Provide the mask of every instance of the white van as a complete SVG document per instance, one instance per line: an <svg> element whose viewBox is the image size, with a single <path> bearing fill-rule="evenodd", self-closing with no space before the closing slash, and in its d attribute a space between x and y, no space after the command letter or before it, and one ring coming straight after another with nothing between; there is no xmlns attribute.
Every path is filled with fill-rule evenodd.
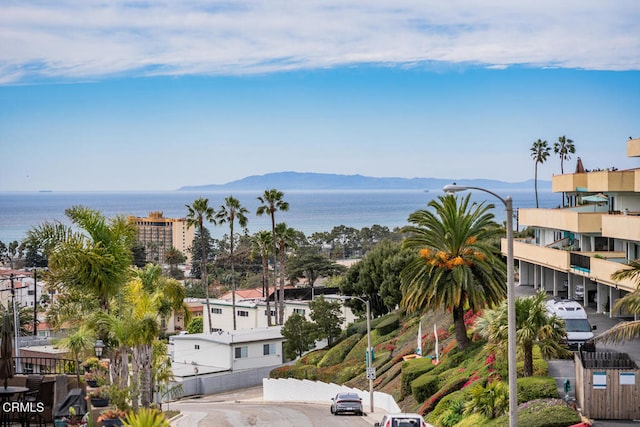
<svg viewBox="0 0 640 427"><path fill-rule="evenodd" d="M571 350L595 351L595 345L593 340L594 336L593 331L597 327L591 326L588 320L587 315L584 309L577 301L569 300L559 300L553 299L546 302L547 311L551 314L555 314L559 318L564 320L566 325L567 339L567 344Z"/></svg>

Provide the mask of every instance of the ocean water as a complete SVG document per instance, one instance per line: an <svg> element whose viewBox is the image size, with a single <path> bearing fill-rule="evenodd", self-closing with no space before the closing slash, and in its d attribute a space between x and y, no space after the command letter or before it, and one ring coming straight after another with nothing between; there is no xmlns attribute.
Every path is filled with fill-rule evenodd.
<svg viewBox="0 0 640 427"><path fill-rule="evenodd" d="M24 239L28 230L45 222L58 221L69 225L64 210L75 205L82 205L101 211L107 218L119 215L148 216L150 211L162 211L167 218L178 218L187 216L187 206L199 197L208 197L210 206L218 210L230 192L202 192L169 191L161 192L0 192L0 241L7 243L11 241ZM289 203L289 211L276 213L276 222L284 222L308 236L315 232L331 231L333 227L343 225L359 229L377 224L391 229L408 225L407 218L414 211L426 208L429 201L444 194L440 191L393 190L389 191L285 191L283 200ZM271 229L270 217L265 216L258 217L254 214L260 204L257 198L262 192L245 191L232 193L248 211L248 228L250 233ZM533 190L494 191L502 197L512 196L514 209L535 207L535 194ZM498 222L503 222L505 217L504 206L499 200L487 193L474 191L471 199L478 202L485 201L495 205L494 214ZM539 206L548 208L557 207L561 201L561 195L539 190ZM207 226L214 238L219 238L228 232L228 224L217 226L211 224Z"/></svg>

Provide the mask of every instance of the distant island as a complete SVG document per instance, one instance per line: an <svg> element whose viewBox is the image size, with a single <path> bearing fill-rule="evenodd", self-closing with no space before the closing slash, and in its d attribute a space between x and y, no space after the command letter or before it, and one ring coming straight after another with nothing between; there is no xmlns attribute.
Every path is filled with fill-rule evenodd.
<svg viewBox="0 0 640 427"><path fill-rule="evenodd" d="M443 186L455 182L460 185L480 187L493 190L505 189L518 190L534 190L534 179L513 183L496 180L482 179L461 179L417 178L382 177L370 177L359 175L346 175L287 171L250 176L223 184L211 184L195 186L183 186L177 191L222 191L226 190L249 191L262 191L266 189L275 188L282 191L289 190L424 190L441 190ZM551 190L551 182L538 180L538 190L547 191Z"/></svg>

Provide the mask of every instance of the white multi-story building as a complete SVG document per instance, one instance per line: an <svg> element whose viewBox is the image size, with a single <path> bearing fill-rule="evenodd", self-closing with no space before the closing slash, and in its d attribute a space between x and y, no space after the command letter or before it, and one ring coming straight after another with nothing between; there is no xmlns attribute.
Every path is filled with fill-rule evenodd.
<svg viewBox="0 0 640 427"><path fill-rule="evenodd" d="M614 167L603 170L585 170L579 158L576 172L552 177L552 192L565 193L568 206L554 209L518 209L518 225L535 228L535 238L514 241L514 257L519 263L519 284L531 285L558 296L580 299L584 306L591 305L600 313L608 313L612 316L623 316L628 313L611 313L611 309L618 299L637 288L637 283L632 280L614 280L611 276L631 261L640 258L640 169L619 170ZM627 157L640 157L640 139L629 139L627 143ZM502 252L506 254L507 241L502 240Z"/></svg>

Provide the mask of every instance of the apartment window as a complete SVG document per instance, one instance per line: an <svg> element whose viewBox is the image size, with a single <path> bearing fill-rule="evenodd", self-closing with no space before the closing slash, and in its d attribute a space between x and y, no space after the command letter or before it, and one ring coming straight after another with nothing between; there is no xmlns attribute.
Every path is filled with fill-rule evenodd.
<svg viewBox="0 0 640 427"><path fill-rule="evenodd" d="M194 347L194 349L198 350L200 349L200 345L199 344L195 344Z"/></svg>
<svg viewBox="0 0 640 427"><path fill-rule="evenodd" d="M271 312L271 316L275 316L276 314L275 310L268 310ZM268 315L268 311L266 309L264 312L265 317L266 316Z"/></svg>
<svg viewBox="0 0 640 427"><path fill-rule="evenodd" d="M220 328L211 328L211 331L214 332L222 332L222 329Z"/></svg>
<svg viewBox="0 0 640 427"><path fill-rule="evenodd" d="M305 309L303 309L296 308L292 311L295 313L303 316L305 315Z"/></svg>
<svg viewBox="0 0 640 427"><path fill-rule="evenodd" d="M238 316L241 317L247 317L249 316L249 312L245 310L238 310L237 313Z"/></svg>
<svg viewBox="0 0 640 427"><path fill-rule="evenodd" d="M267 356L270 355L275 355L276 353L276 345L275 343L272 343L268 344L264 344L263 347L263 355Z"/></svg>
<svg viewBox="0 0 640 427"><path fill-rule="evenodd" d="M212 308L211 311L214 314L222 314L222 309L220 308Z"/></svg>
<svg viewBox="0 0 640 427"><path fill-rule="evenodd" d="M235 347L235 358L238 359L244 358L248 358L248 348L247 346L244 346L240 347Z"/></svg>

